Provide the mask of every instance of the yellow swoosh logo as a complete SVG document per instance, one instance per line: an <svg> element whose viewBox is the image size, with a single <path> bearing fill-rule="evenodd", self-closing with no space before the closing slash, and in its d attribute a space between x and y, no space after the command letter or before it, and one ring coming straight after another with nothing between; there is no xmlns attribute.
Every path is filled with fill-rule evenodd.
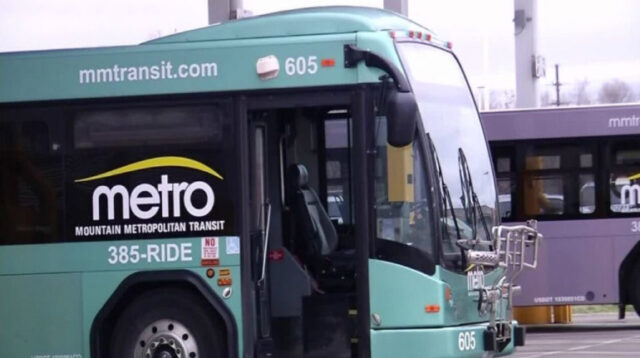
<svg viewBox="0 0 640 358"><path fill-rule="evenodd" d="M630 180L632 180L639 179L640 177L640 173L639 173L637 174L636 174L627 178Z"/></svg>
<svg viewBox="0 0 640 358"><path fill-rule="evenodd" d="M202 163L189 158L173 156L163 156L144 160L129 164L103 173L88 177L75 180L74 182L85 182L114 176L127 173L151 168L164 167L179 167L188 168L201 171L212 175L222 180L224 179L220 174L208 166Z"/></svg>

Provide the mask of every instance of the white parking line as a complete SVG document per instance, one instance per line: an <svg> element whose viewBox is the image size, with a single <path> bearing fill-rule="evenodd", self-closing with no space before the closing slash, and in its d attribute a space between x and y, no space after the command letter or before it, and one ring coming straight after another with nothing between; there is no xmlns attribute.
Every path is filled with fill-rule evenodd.
<svg viewBox="0 0 640 358"><path fill-rule="evenodd" d="M563 350L548 352L541 353L525 357L526 358L537 358L547 356L562 354L600 354L584 351L578 351L582 350L606 345L630 340L640 338L640 335L637 335L624 338L610 340L595 344L573 347ZM616 354L623 355L627 355L626 352L615 352ZM639 354L636 352L628 352L636 356Z"/></svg>
<svg viewBox="0 0 640 358"><path fill-rule="evenodd" d="M526 343L527 345L532 344L569 344L573 343L590 344L596 344L602 341L600 340L591 340L569 339L543 339L539 340L535 339L527 339Z"/></svg>
<svg viewBox="0 0 640 358"><path fill-rule="evenodd" d="M573 351L575 352L571 352L570 351L571 355L589 354L609 357L614 356L638 356L638 352L621 352L599 351ZM569 355L569 352L565 353Z"/></svg>

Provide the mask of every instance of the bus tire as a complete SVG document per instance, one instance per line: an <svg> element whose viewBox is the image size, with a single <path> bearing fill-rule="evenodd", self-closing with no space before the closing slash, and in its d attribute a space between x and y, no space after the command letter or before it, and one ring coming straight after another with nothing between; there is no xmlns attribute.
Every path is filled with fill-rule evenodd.
<svg viewBox="0 0 640 358"><path fill-rule="evenodd" d="M627 282L627 289L628 295L630 299L630 302L633 306L637 314L640 316L640 263L637 263L633 268L630 279Z"/></svg>
<svg viewBox="0 0 640 358"><path fill-rule="evenodd" d="M114 326L109 345L109 358L144 358L161 356L198 358L215 357L224 357L225 353L222 326L217 324L215 320L215 313L201 296L191 290L165 287L148 290L133 299L118 318ZM170 353L163 356L162 352Z"/></svg>

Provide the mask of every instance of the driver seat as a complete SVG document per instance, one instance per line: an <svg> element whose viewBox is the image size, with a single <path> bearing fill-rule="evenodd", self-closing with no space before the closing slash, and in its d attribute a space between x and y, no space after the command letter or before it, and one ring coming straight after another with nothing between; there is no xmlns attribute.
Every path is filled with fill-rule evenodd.
<svg viewBox="0 0 640 358"><path fill-rule="evenodd" d="M317 194L309 185L309 180L308 172L305 166L301 164L295 164L290 167L290 177L295 188L293 204L294 214L296 221L297 232L301 235L304 242L302 246L302 254L307 263L317 268L323 257L331 254L337 249L338 243L338 234L329 217Z"/></svg>

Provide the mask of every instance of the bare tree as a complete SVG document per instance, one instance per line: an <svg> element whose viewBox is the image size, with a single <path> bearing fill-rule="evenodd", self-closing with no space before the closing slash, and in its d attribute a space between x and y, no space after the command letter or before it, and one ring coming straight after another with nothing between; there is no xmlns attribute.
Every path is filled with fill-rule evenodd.
<svg viewBox="0 0 640 358"><path fill-rule="evenodd" d="M514 90L506 90L498 91L492 90L489 95L489 109L506 109L515 107L516 97Z"/></svg>
<svg viewBox="0 0 640 358"><path fill-rule="evenodd" d="M576 104L579 105L587 105L593 103L587 90L589 83L589 81L585 78L577 81L574 86L573 96Z"/></svg>
<svg viewBox="0 0 640 358"><path fill-rule="evenodd" d="M600 90L598 95L598 99L599 103L617 103L630 102L634 100L635 96L630 86L625 82L618 79L614 79L610 81L603 84Z"/></svg>
<svg viewBox="0 0 640 358"><path fill-rule="evenodd" d="M540 106L543 107L548 107L552 105L549 91L546 91L546 90L540 94Z"/></svg>

